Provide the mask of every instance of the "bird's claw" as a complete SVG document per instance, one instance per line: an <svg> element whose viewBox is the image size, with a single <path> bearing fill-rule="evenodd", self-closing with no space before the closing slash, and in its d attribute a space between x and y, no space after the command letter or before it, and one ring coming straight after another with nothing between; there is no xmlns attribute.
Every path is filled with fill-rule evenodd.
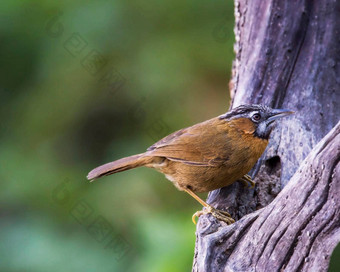
<svg viewBox="0 0 340 272"><path fill-rule="evenodd" d="M216 219L224 222L228 224L229 225L235 223L235 221L228 212L216 209L211 206L207 206L204 210L198 211L197 212L193 214L192 219L193 223L196 224L196 217L198 218L202 215L208 214L209 213L213 215Z"/></svg>
<svg viewBox="0 0 340 272"><path fill-rule="evenodd" d="M250 176L246 174L247 175L245 175L239 180L245 185L243 186L247 186L247 188L249 184L247 183L250 183L250 188L254 188L256 183L254 182Z"/></svg>

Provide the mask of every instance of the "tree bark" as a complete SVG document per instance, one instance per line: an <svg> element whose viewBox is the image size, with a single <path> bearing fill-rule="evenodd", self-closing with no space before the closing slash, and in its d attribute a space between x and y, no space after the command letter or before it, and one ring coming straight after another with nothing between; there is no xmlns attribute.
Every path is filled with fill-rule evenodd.
<svg viewBox="0 0 340 272"><path fill-rule="evenodd" d="M331 0L317 1L245 0L235 1L235 28L236 42L235 47L236 57L233 67L233 77L231 87L232 107L248 103L264 104L277 108L286 108L297 112L293 117L280 120L278 126L272 133L269 146L251 173L256 184L255 189L244 188L240 183L211 192L208 197L208 202L220 209L227 207L234 218L241 219L231 226L227 226L208 215L200 217L196 233L197 239L193 267L194 271L327 271L330 256L335 246L340 240L340 204L336 194L340 193L340 175L339 164L340 154L339 123L337 124L340 114L339 70L340 50L340 2ZM316 145L336 124L336 126L316 147Z"/></svg>

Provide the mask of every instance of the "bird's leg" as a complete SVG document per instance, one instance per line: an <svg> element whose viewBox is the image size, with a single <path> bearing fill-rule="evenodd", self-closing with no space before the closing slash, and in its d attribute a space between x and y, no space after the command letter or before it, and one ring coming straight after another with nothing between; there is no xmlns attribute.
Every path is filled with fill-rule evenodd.
<svg viewBox="0 0 340 272"><path fill-rule="evenodd" d="M197 211L192 217L192 220L195 225L196 223L196 217L198 217L202 215L210 213L217 219L225 222L229 225L235 222L235 221L228 212L220 210L214 208L210 205L204 201L191 190L188 188L184 188L184 191L191 195L194 199L196 199L199 203L205 207L205 209L201 211Z"/></svg>
<svg viewBox="0 0 340 272"><path fill-rule="evenodd" d="M243 186L247 186L248 188L248 183L250 183L252 189L253 187L254 189L255 183L250 176L246 174L247 175L245 175L239 180L245 185Z"/></svg>

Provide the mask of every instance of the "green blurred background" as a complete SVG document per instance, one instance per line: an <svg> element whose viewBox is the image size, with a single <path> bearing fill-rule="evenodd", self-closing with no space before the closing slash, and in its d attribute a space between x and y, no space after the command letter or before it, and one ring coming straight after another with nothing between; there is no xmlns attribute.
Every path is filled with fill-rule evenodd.
<svg viewBox="0 0 340 272"><path fill-rule="evenodd" d="M145 1L40 1L5 0L0 2L0 57L1 74L0 173L2 184L0 194L0 271L190 271L195 244L195 227L191 221L191 215L202 207L193 199L177 189L162 175L150 169L137 169L111 176L90 184L85 178L89 170L103 163L129 155L142 152L156 141L171 132L226 112L229 106L228 84L233 56L233 1L183 1L177 0Z"/></svg>
<svg viewBox="0 0 340 272"><path fill-rule="evenodd" d="M6 1L0 1L0 63L1 69L0 176L2 184L0 194L0 271L190 271L194 252L195 228L191 221L191 215L202 207L189 196L179 191L162 175L150 169L137 169L108 177L91 184L84 178L89 170L103 163L143 151L156 141L171 132L225 112L229 106L228 84L233 56L233 1L189 1L171 0L153 1ZM338 270L337 264L333 263L332 269Z"/></svg>

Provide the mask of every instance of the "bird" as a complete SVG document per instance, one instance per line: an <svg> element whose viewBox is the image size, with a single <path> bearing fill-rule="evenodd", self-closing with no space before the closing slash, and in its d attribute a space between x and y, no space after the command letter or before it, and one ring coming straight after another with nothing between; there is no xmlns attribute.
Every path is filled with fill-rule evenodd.
<svg viewBox="0 0 340 272"><path fill-rule="evenodd" d="M249 104L236 107L228 112L214 118L174 132L163 138L148 148L146 152L130 156L104 164L89 172L87 179L92 181L101 177L143 166L154 169L164 174L179 190L187 193L203 205L204 209L195 213L192 217L192 221L196 224L196 218L204 214L211 214L217 219L229 225L236 222L227 211L216 209L200 198L196 193L209 192L230 185L239 180L254 187L255 185L248 173L253 167L267 147L270 135L275 125L275 121L280 118L294 113L293 111L284 109L274 109L265 105L253 104Z"/></svg>

